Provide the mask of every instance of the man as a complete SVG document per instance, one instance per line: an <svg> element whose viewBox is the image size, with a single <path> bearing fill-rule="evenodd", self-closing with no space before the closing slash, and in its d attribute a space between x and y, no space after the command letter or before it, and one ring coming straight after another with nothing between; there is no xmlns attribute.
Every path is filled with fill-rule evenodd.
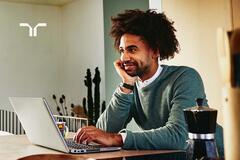
<svg viewBox="0 0 240 160"><path fill-rule="evenodd" d="M180 66L174 66L160 65L158 61L171 58L178 52L178 41L175 35L175 29L172 22L168 20L165 14L149 10L145 12L138 10L128 10L124 13L120 14L116 17L112 19L112 24L111 34L115 41L115 48L120 52L120 58L114 62L115 68L122 80L122 84L115 91L109 105L105 111L100 117L97 124L97 128L90 126L79 129L75 137L76 141L80 143L85 142L96 142L106 146L121 146L125 149L185 149L188 137L187 128L184 117L183 109L195 106L195 98L206 98L202 81L200 76L195 70L188 67ZM131 131L124 129L133 117L142 131ZM218 127L217 142L220 146L222 150L222 134Z"/></svg>

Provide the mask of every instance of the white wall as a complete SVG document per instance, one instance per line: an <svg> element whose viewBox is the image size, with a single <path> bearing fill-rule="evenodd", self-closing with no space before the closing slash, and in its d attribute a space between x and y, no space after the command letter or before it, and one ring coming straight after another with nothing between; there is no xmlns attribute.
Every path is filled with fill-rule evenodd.
<svg viewBox="0 0 240 160"><path fill-rule="evenodd" d="M43 96L49 99L52 93L58 92L59 86L59 66L62 59L62 46L59 44L61 39L60 34L60 8L51 6L23 4L4 2L0 2L0 108L11 109L7 96ZM33 26L40 22L45 22L49 25L44 28L39 28L38 32L38 36L33 38L28 36L28 30L25 28L19 27L19 23L23 22L29 23Z"/></svg>
<svg viewBox="0 0 240 160"><path fill-rule="evenodd" d="M87 89L84 85L84 78L87 68L91 68L93 76L95 72L94 69L98 66L102 77L101 88L101 100L105 98L104 61L103 21L103 9L102 0L78 0L65 6L60 7L41 5L33 5L21 3L0 2L0 92L0 108L11 110L7 97L12 96L43 96L47 98L51 105L53 105L52 94L56 94L59 98L60 94L65 94L69 103L82 104L82 98L87 95ZM38 28L38 37L29 37L27 28L18 27L21 22L29 23L33 26L40 22L46 22L48 27ZM54 104L54 109L56 109Z"/></svg>
<svg viewBox="0 0 240 160"><path fill-rule="evenodd" d="M172 60L168 62L169 64L184 65L190 66L198 70L203 79L209 104L213 108L218 109L218 122L222 123L222 105L221 88L222 88L220 72L217 56L216 31L218 27L222 27L228 30L232 29L231 28L230 11L230 5L228 0L210 0L212 1L204 0L180 0L162 0L162 8L164 13L174 21L175 21L174 25L177 30L177 37L180 43L181 48L181 52Z"/></svg>
<svg viewBox="0 0 240 160"><path fill-rule="evenodd" d="M162 0L149 0L149 9L154 9L156 12L161 13L162 11Z"/></svg>
<svg viewBox="0 0 240 160"><path fill-rule="evenodd" d="M102 0L78 0L63 7L62 11L63 43L64 51L62 68L63 72L62 76L63 82L63 92L67 96L71 98L71 102L82 104L82 98L87 96L87 88L84 84L84 81L86 74L87 67L91 69L92 77L93 79L95 72L95 68L98 67L100 71L101 77L100 90L101 102L105 97L105 85L104 62L104 48L103 25L103 4ZM94 84L93 86L93 92L94 90Z"/></svg>

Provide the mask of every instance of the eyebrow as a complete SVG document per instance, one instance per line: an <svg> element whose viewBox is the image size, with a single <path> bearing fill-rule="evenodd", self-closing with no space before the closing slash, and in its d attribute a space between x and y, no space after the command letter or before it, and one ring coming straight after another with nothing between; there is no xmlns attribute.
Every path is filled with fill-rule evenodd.
<svg viewBox="0 0 240 160"><path fill-rule="evenodd" d="M126 49L137 48L139 48L135 45L130 45L126 47ZM123 49L123 47L119 47L119 51L121 49Z"/></svg>

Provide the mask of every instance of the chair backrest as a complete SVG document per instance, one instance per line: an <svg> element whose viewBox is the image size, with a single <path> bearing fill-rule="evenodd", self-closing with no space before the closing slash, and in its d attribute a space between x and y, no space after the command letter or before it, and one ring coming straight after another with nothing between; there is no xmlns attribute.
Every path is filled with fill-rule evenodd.
<svg viewBox="0 0 240 160"><path fill-rule="evenodd" d="M25 134L25 132L16 114L12 111L4 110L0 109L0 131L3 131L11 133L17 135ZM70 132L75 132L80 128L84 126L88 125L88 119L84 118L72 117L62 116L54 115L58 122L60 120L66 121L68 127Z"/></svg>
<svg viewBox="0 0 240 160"><path fill-rule="evenodd" d="M4 110L0 109L0 131L3 131L11 133L17 135L25 134L25 132L16 114L15 113L15 112Z"/></svg>

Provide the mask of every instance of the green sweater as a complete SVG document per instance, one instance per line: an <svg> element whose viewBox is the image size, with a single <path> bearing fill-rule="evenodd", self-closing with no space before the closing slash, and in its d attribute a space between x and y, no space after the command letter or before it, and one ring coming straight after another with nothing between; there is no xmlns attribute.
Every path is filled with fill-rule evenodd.
<svg viewBox="0 0 240 160"><path fill-rule="evenodd" d="M125 149L186 149L186 141L188 138L188 133L183 112L183 109L195 106L195 98L206 98L202 81L200 76L194 69L183 66L172 66L162 65L163 69L160 75L149 85L139 90L138 91L136 85L132 94L128 94L120 93L118 88L114 93L112 98L106 110L100 117L96 126L108 132L126 132L127 134L123 147ZM124 129L133 117L134 119L142 131L131 131ZM217 127L217 144L220 146L218 151L223 152L222 128ZM203 105L207 105L207 101L206 103Z"/></svg>

